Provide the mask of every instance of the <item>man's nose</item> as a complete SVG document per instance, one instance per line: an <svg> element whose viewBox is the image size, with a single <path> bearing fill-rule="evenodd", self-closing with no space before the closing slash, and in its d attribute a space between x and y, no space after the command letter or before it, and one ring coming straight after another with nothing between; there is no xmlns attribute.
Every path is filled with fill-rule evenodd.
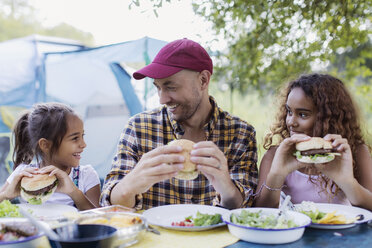
<svg viewBox="0 0 372 248"><path fill-rule="evenodd" d="M158 91L159 99L160 104L166 104L170 102L170 99L169 94L168 94L164 91L160 90Z"/></svg>

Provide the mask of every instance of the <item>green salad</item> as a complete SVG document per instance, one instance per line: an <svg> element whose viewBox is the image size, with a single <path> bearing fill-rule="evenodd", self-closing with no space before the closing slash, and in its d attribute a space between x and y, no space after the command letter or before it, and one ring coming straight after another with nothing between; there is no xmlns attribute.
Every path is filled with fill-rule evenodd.
<svg viewBox="0 0 372 248"><path fill-rule="evenodd" d="M215 225L221 223L222 223L221 216L222 215L217 213L215 214L206 214L200 213L198 210L195 217L191 216L189 216L185 217L185 219L179 222L172 222L172 226L188 227L199 226L206 226Z"/></svg>
<svg viewBox="0 0 372 248"><path fill-rule="evenodd" d="M323 157L329 159L329 160L335 157L335 155L339 155L339 153L324 153L326 154L321 154L307 155L306 157L310 158L311 160L316 161L317 159L318 158ZM304 156L301 155L301 151L296 151L296 152L292 154L299 159L300 159Z"/></svg>
<svg viewBox="0 0 372 248"><path fill-rule="evenodd" d="M283 229L292 228L297 226L293 220L285 217L284 215L280 216L272 214L266 215L262 213L262 210L255 212L251 212L246 210L242 210L239 214L233 213L230 218L231 222L235 224L251 227L254 227L266 229Z"/></svg>
<svg viewBox="0 0 372 248"><path fill-rule="evenodd" d="M191 216L186 217L185 220L191 220L195 227L196 226L205 226L214 225L222 222L220 214L206 214L200 213L198 210L195 217Z"/></svg>
<svg viewBox="0 0 372 248"><path fill-rule="evenodd" d="M313 223L317 223L322 219L324 218L327 213L321 212L317 209L316 210L304 211L299 211L299 212L304 214L310 217Z"/></svg>
<svg viewBox="0 0 372 248"><path fill-rule="evenodd" d="M19 207L18 206L13 204L8 200L3 200L0 204L0 217L22 217L22 216L19 211Z"/></svg>

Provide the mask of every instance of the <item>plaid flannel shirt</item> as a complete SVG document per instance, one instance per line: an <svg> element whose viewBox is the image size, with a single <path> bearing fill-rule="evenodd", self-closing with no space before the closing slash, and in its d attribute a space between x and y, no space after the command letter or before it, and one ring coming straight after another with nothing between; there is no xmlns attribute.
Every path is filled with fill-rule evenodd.
<svg viewBox="0 0 372 248"><path fill-rule="evenodd" d="M110 194L113 187L133 169L144 154L156 148L167 144L174 139L180 139L184 133L182 127L174 120L172 120L165 106L157 109L135 115L129 121L120 138L117 154L113 160L112 169L106 177L102 192L100 201L102 206L111 205L110 200ZM213 113L210 120L204 127L207 139L214 142L225 155L227 159L230 175L232 180L241 193L244 199L242 207L251 206L253 201L252 195L256 189L258 177L257 162L257 149L254 128L246 122L229 114L218 107L214 99L210 97L213 108ZM173 178L156 183L146 192L136 196L136 209L146 209L157 206L169 204L192 204L219 205L220 201L220 197L206 177L200 173L196 179L192 180L180 180Z"/></svg>

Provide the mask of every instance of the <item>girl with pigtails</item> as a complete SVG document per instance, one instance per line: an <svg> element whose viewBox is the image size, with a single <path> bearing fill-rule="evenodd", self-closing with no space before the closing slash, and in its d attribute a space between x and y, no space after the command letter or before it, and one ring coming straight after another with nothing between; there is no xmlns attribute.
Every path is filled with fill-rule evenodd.
<svg viewBox="0 0 372 248"><path fill-rule="evenodd" d="M75 206L80 210L90 209L99 206L100 186L100 181L97 173L91 165L80 165L81 154L86 146L84 139L84 129L83 122L75 112L69 107L60 103L41 103L33 106L31 110L26 112L20 117L15 126L13 131L15 144L13 158L14 166L14 170L0 190L0 201L7 199L9 200L22 195L21 202L25 202L24 197L30 201L26 196L33 193L23 189L21 191L21 182L22 178L31 182L33 177L44 175L44 180L48 180L53 177L57 177L57 184L56 191L45 201L48 203L54 203L65 204ZM44 203L44 197L42 201L36 203Z"/></svg>

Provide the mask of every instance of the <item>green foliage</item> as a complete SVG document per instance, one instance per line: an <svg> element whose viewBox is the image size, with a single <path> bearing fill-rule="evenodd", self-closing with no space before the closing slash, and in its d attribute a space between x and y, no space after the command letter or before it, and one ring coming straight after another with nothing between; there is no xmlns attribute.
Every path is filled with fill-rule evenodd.
<svg viewBox="0 0 372 248"><path fill-rule="evenodd" d="M279 85L287 80L288 75L296 75L314 70L314 65L324 64L336 62L337 52L348 49L355 49L369 42L368 37L371 32L371 24L372 0L350 1L289 0L261 1L231 0L195 0L193 5L196 13L212 23L216 34L222 34L229 45L229 49L220 55L221 59L227 59L228 63L222 63L220 69L231 71L231 78L238 82L240 92L245 92L248 88L263 89L274 89ZM371 67L367 67L364 60L344 60L348 72L360 67L364 69L363 74L367 75L371 73ZM347 72L344 76L349 79L356 75Z"/></svg>
<svg viewBox="0 0 372 248"><path fill-rule="evenodd" d="M346 71L340 76L348 81L352 80L354 76L369 76L372 72L372 66L367 64L366 58L371 59L370 40L368 39L372 29L372 0L329 0L325 1L317 0L273 0L263 1L241 0L192 0L195 13L203 17L211 23L217 37L222 36L224 40L229 46L226 51L222 51L218 56L219 60L216 66L216 74L224 77L223 81L228 82L232 88L245 92L250 89L257 89L263 93L274 90L290 77L295 77L302 73L323 70L331 64L337 63L339 57L342 53L356 49L365 48L361 50L358 58L344 59ZM150 0L153 4L154 9L161 7L163 2L171 0ZM132 0L133 5L140 6L141 0ZM363 83L370 86L369 82Z"/></svg>
<svg viewBox="0 0 372 248"><path fill-rule="evenodd" d="M362 122L368 143L372 145L372 66L372 46L371 42L372 32L372 0L273 0L263 1L241 0L192 0L194 12L204 18L211 23L217 38L222 36L228 47L226 51L218 51L213 78L218 81L219 86L229 89L233 94L222 92L216 88L212 91L221 106L246 120L256 127L258 144L261 144L264 133L268 131L267 124L272 122L273 116L267 113L271 101L270 96L283 84L303 73L307 73L316 71L330 74L338 77L349 87L360 108L362 116ZM150 0L156 10L163 0ZM131 0L140 6L141 0ZM243 94L238 94L235 89L239 90Z"/></svg>
<svg viewBox="0 0 372 248"><path fill-rule="evenodd" d="M34 9L30 6L26 0L0 0L0 42L29 35L36 34L68 38L80 41L86 45L93 45L94 43L93 35L79 30L67 24L62 23L54 27L49 28L43 27L41 23L36 19Z"/></svg>
<svg viewBox="0 0 372 248"><path fill-rule="evenodd" d="M92 34L90 33L83 32L77 29L72 26L65 23L62 23L52 28L45 28L39 32L41 34L49 36L53 36L67 38L77 40L82 42L83 44L92 46L93 44L94 46L94 39Z"/></svg>

